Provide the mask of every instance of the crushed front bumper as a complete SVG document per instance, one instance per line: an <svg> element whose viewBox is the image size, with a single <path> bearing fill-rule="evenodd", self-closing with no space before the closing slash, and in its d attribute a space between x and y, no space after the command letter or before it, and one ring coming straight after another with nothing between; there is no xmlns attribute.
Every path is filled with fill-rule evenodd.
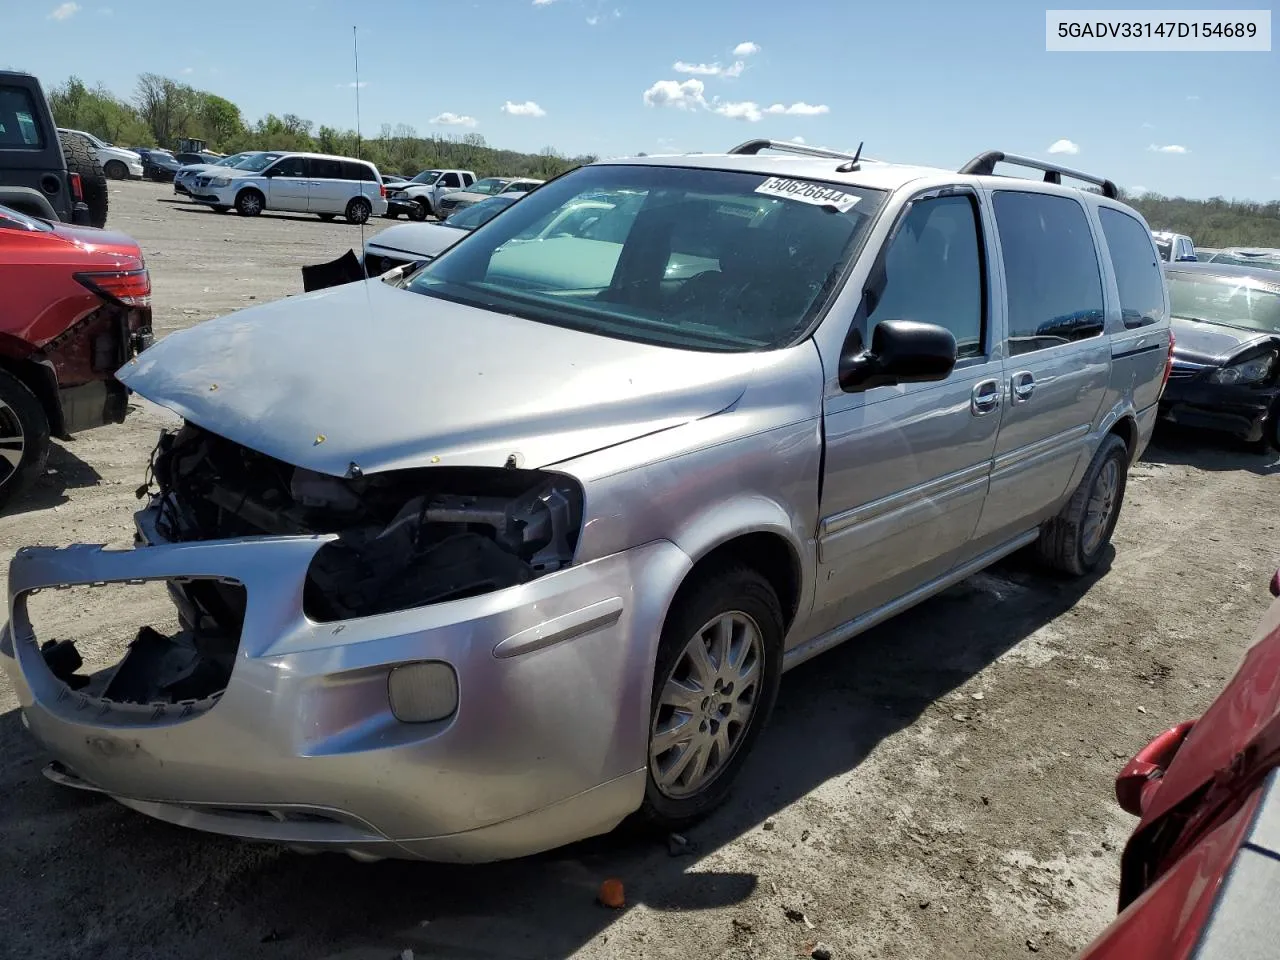
<svg viewBox="0 0 1280 960"><path fill-rule="evenodd" d="M647 724L654 657L663 615L689 560L674 544L659 541L486 595L347 622L315 623L300 611L303 586L311 557L329 537L278 537L159 545L120 551L89 545L21 550L10 565L10 622L0 636L0 661L15 686L27 727L58 761L56 780L106 793L144 814L199 829L313 849L341 850L363 858L395 857L476 862L522 856L607 831L639 806L644 791ZM243 632L229 683L216 702L188 710L111 703L69 689L46 665L26 609L29 592L58 586L210 577L242 583L248 593ZM452 717L431 723L402 723L391 711L387 682L394 666L426 660L450 663L458 679L458 705ZM142 511L138 522L145 539L151 511Z"/></svg>
<svg viewBox="0 0 1280 960"><path fill-rule="evenodd" d="M1160 402L1160 418L1185 426L1216 431L1247 441L1257 441L1265 436L1269 424L1280 408L1280 385L1260 386L1235 386L1212 384L1197 378L1184 380L1170 379Z"/></svg>

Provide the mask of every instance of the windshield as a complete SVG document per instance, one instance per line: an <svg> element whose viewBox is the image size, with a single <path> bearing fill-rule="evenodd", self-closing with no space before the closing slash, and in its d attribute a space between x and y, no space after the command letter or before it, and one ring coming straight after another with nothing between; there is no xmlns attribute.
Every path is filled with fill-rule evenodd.
<svg viewBox="0 0 1280 960"><path fill-rule="evenodd" d="M436 170L429 170L419 173L409 182L421 184L433 184L440 176L442 171Z"/></svg>
<svg viewBox="0 0 1280 960"><path fill-rule="evenodd" d="M1265 332L1280 332L1280 294L1267 288L1260 282L1251 278L1207 277L1192 277L1188 275L1171 274L1167 277L1172 316L1221 324L1234 327Z"/></svg>
<svg viewBox="0 0 1280 960"><path fill-rule="evenodd" d="M270 153L265 153L248 157L237 164L237 169L253 172L260 172L272 163L281 158L284 154Z"/></svg>
<svg viewBox="0 0 1280 960"><path fill-rule="evenodd" d="M407 287L417 293L611 337L705 350L746 351L773 349L794 341L808 326L837 286L844 268L884 198L880 191L755 174L657 166L598 165L583 167L524 196L500 217L471 233L421 271Z"/></svg>
<svg viewBox="0 0 1280 960"><path fill-rule="evenodd" d="M496 178L486 178L477 181L472 185L464 189L469 192L475 193L495 195L501 192L503 188L507 185L508 181Z"/></svg>
<svg viewBox="0 0 1280 960"><path fill-rule="evenodd" d="M10 208L0 205L0 229L13 229L36 232L52 232L53 228L50 223L33 218Z"/></svg>
<svg viewBox="0 0 1280 960"><path fill-rule="evenodd" d="M470 231L491 220L499 212L514 203L519 197L511 195L503 195L488 198L458 212L449 217L442 225Z"/></svg>
<svg viewBox="0 0 1280 960"><path fill-rule="evenodd" d="M537 184L530 181L514 181L502 189L501 193L506 193L529 192Z"/></svg>
<svg viewBox="0 0 1280 960"><path fill-rule="evenodd" d="M244 152L218 159L214 165L221 166L235 167L237 164L253 155L251 152Z"/></svg>
<svg viewBox="0 0 1280 960"><path fill-rule="evenodd" d="M1212 262L1222 264L1252 267L1269 270L1280 270L1280 254L1257 254L1253 255L1226 253L1219 253L1212 257Z"/></svg>

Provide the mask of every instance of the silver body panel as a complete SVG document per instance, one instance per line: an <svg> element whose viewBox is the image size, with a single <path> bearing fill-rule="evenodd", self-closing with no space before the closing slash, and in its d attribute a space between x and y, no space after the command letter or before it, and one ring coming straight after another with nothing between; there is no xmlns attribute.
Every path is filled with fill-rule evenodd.
<svg viewBox="0 0 1280 960"><path fill-rule="evenodd" d="M1151 433L1168 343L1168 322L1126 331L1095 208L1114 201L1083 198L1102 262L1107 331L1099 337L1016 357L1007 356L1003 278L989 192L1004 189L1077 194L1052 185L870 163L859 173L832 175L830 162L765 156L691 157L639 161L840 179L891 191L858 259L814 331L790 347L763 353L698 353L609 339L424 297L375 281L351 284L226 316L164 339L121 372L126 385L207 429L291 464L336 476L436 465L552 467L577 479L585 492L584 521L573 566L518 586L477 597L339 623L314 624L300 612L303 577L324 537L285 537L151 546L130 550L26 548L10 566L10 621L0 654L35 736L85 783L151 815L203 829L369 855L481 860L531 853L609 829L639 806L645 787L650 699L658 634L674 595L702 557L745 534L772 536L790 554L798 583L784 648L789 668L1036 539L1038 525L1070 497L1103 437L1116 428L1139 456ZM234 578L248 590L246 625L229 687L210 710L158 723L85 711L45 667L25 612L26 592L47 586L182 577ZM840 353L874 259L904 205L921 192L959 184L973 192L982 211L989 303L983 356L960 363L944 381L846 393L837 381ZM392 665L424 659L448 661L457 672L461 702L454 717L434 725L400 724L388 710L386 684ZM1031 400L1012 404L1012 378L1031 369L1037 386ZM971 403L976 387L990 383L995 403L979 414ZM311 812L325 820L291 820L291 811Z"/></svg>

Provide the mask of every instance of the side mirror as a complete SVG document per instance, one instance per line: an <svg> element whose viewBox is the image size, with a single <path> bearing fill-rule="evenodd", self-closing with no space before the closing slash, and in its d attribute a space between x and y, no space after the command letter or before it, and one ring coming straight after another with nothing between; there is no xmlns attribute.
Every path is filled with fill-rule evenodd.
<svg viewBox="0 0 1280 960"><path fill-rule="evenodd" d="M953 334L941 326L906 320L888 320L878 323L873 332L871 349L842 357L839 368L839 381L843 389L852 391L902 383L939 381L946 378L954 367L957 359L957 345Z"/></svg>

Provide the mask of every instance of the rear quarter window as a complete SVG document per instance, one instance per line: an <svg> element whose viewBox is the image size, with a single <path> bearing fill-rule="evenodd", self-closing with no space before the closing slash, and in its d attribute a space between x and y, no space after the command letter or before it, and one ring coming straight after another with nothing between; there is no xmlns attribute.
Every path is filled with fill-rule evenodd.
<svg viewBox="0 0 1280 960"><path fill-rule="evenodd" d="M42 149L45 144L44 136L37 119L39 115L33 98L26 88L8 85L0 85L0 148L17 149Z"/></svg>
<svg viewBox="0 0 1280 960"><path fill-rule="evenodd" d="M1083 207L1075 200L1065 196L1015 191L996 191L992 197L1006 277L1009 353L1015 355L1055 347L1102 334L1106 322L1100 269L1093 238Z"/></svg>
<svg viewBox="0 0 1280 960"><path fill-rule="evenodd" d="M1098 212L1116 278L1124 324L1128 329L1159 322L1164 310L1164 285L1159 258L1149 233L1137 219L1115 209L1103 207Z"/></svg>

